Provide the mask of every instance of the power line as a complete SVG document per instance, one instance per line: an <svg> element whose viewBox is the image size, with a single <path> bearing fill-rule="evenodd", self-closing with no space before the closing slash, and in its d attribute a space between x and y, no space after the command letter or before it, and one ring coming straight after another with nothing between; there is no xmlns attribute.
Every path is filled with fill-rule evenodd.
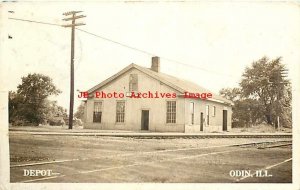
<svg viewBox="0 0 300 190"><path fill-rule="evenodd" d="M188 64L181 62L171 59L164 57L160 57L163 59L167 61L168 61L182 65L195 68L196 69L202 70L208 72L215 74L222 75L230 77L232 77L232 78L237 76L240 77L239 75L234 75L222 73L214 71L200 67L193 65Z"/></svg>
<svg viewBox="0 0 300 190"><path fill-rule="evenodd" d="M78 30L91 35L102 39L108 41L112 42L121 46L134 50L138 51L151 56L155 56L155 54L153 53L148 52L134 47L130 46L127 45L113 40L107 38L93 33L77 28L76 29Z"/></svg>
<svg viewBox="0 0 300 190"><path fill-rule="evenodd" d="M139 49L116 41L114 40L109 39L105 37L92 33L85 30L76 28L78 30L91 35L102 39L119 45L130 49L138 51L151 56L156 56L156 54ZM182 65L195 68L198 69L209 72L216 74L224 75L232 77L234 77L234 75L226 74L213 71L200 67L193 65L188 64L172 59L160 56L159 56L160 58L170 62L173 62Z"/></svg>
<svg viewBox="0 0 300 190"><path fill-rule="evenodd" d="M59 24L50 23L46 22L36 21L24 19L14 18L9 17L8 19L22 21L28 22L42 24L49 25L58 26L62 26Z"/></svg>
<svg viewBox="0 0 300 190"><path fill-rule="evenodd" d="M104 40L114 43L127 48L130 49L146 54L150 56L158 56L158 55L141 49L133 47L117 41L107 38L102 36L82 29L77 28L75 29L85 33L101 39ZM230 77L234 78L237 77L241 77L238 75L227 74L223 73L214 71L201 67L184 63L176 60L161 56L159 56L160 58L170 62L176 63L182 65L200 70L212 73L217 75L221 75ZM40 24L44 24L51 25L60 26L62 25L45 22L36 21L23 19L13 18L8 18L14 20L30 22Z"/></svg>

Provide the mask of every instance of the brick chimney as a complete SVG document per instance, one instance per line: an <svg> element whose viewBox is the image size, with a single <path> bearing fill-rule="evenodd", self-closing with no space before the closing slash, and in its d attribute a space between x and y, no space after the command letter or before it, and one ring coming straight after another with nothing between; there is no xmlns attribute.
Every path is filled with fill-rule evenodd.
<svg viewBox="0 0 300 190"><path fill-rule="evenodd" d="M160 72L160 58L156 56L154 57L152 57L152 61L151 70L155 71L156 72Z"/></svg>

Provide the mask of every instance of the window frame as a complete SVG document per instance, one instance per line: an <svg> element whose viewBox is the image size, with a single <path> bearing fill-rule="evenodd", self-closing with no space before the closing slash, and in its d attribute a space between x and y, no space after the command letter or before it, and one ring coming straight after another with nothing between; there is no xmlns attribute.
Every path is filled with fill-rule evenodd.
<svg viewBox="0 0 300 190"><path fill-rule="evenodd" d="M195 121L194 117L195 113L195 103L194 102L190 102L189 107L190 114L189 112L190 118L190 122L189 120L190 124L190 125L194 125L195 124L194 119ZM193 110L191 110L191 105L193 105Z"/></svg>
<svg viewBox="0 0 300 190"><path fill-rule="evenodd" d="M115 114L116 112L115 122L118 124L124 124L125 122L126 105L126 102L122 100L117 100L116 103L116 110ZM123 112L118 112L118 103L123 103L124 105L124 107ZM123 118L122 115L121 116L121 117L118 116L120 115L118 114L123 114ZM121 122L119 119L121 118Z"/></svg>
<svg viewBox="0 0 300 190"><path fill-rule="evenodd" d="M206 115L206 125L209 126L210 122L209 120L211 119L209 118L210 114L209 111L210 113L210 106L208 105L207 104L205 108L206 110L205 109Z"/></svg>
<svg viewBox="0 0 300 190"><path fill-rule="evenodd" d="M129 92L137 92L138 90L138 74L134 73L130 73L132 74L129 74ZM134 89L134 84L135 86L136 89Z"/></svg>
<svg viewBox="0 0 300 190"><path fill-rule="evenodd" d="M177 101L175 100L169 100L167 101L166 102L166 124L176 124L177 116ZM167 105L170 103L171 103L171 105ZM173 106L175 107L172 107Z"/></svg>
<svg viewBox="0 0 300 190"><path fill-rule="evenodd" d="M103 107L103 101L94 101L93 104L93 123L102 123L102 119ZM99 113L100 113L100 118L99 116L100 120L101 121L95 121L95 111L96 113L95 109L95 105L98 104L100 103L101 105L99 109L100 110L96 112Z"/></svg>
<svg viewBox="0 0 300 190"><path fill-rule="evenodd" d="M212 117L216 117L216 106L213 106L212 115Z"/></svg>

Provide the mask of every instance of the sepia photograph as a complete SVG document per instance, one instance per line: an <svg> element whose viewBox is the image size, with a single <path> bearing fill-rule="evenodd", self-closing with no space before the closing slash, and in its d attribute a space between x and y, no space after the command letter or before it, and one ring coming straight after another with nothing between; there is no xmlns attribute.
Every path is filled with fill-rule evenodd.
<svg viewBox="0 0 300 190"><path fill-rule="evenodd" d="M258 189L299 189L299 155L295 149L299 148L299 131L296 125L298 117L297 105L299 97L300 4L296 1L106 1L35 1L1 1L0 6L0 76L1 106L0 189L86 189L90 183L95 189L114 186L123 189L156 189L164 185L168 189L175 189L173 185L188 189L222 188L222 184L241 188Z"/></svg>

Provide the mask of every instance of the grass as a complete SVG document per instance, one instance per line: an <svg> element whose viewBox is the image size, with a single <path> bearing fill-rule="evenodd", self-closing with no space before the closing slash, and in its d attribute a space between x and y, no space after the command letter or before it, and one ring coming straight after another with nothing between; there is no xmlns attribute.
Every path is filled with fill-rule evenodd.
<svg viewBox="0 0 300 190"><path fill-rule="evenodd" d="M244 133L242 132L259 133L272 133L281 132L292 133L292 128L285 128L275 129L274 126L269 125L265 124L261 124L257 125L250 127L236 128L232 128L231 132Z"/></svg>

